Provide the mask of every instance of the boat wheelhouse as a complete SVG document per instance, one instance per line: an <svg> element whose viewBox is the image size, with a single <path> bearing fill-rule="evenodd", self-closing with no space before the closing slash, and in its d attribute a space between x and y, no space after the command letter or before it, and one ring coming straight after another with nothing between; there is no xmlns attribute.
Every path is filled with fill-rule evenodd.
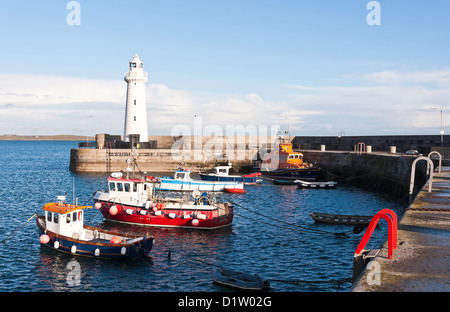
<svg viewBox="0 0 450 312"><path fill-rule="evenodd" d="M84 210L93 207L67 204L65 201L65 196L57 196L58 202L47 203L43 207L45 214L37 216L36 221L38 227L41 235L40 240L41 244L61 252L84 256L106 259L125 259L143 257L147 257L153 245L153 237L142 237L131 235L127 235L102 229L84 225Z"/></svg>
<svg viewBox="0 0 450 312"><path fill-rule="evenodd" d="M260 171L263 176L279 180L286 180L299 179L307 181L312 181L317 179L320 169L315 167L313 164L304 162L302 153L293 151L292 143L282 142L283 138L280 138L278 146L276 149L264 155L262 161L254 161L253 168Z"/></svg>
<svg viewBox="0 0 450 312"><path fill-rule="evenodd" d="M155 188L160 182L153 177L135 178L123 177L121 173L113 173L108 179L108 191L96 191L93 198L104 217L109 220L128 223L148 226L189 228L204 229L215 229L232 225L233 215L233 207L228 203L217 202L216 197L208 193L201 194L198 190L194 190L191 194L186 193L180 198L158 195L155 194Z"/></svg>

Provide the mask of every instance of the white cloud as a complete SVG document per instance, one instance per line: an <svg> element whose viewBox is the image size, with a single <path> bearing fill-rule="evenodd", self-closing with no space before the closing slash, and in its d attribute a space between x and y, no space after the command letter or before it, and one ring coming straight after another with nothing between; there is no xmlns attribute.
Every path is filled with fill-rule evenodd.
<svg viewBox="0 0 450 312"><path fill-rule="evenodd" d="M201 117L203 126L217 125L225 129L225 125L280 125L283 132L285 125L285 115L292 134L300 135L337 135L340 131L350 135L377 134L410 134L439 133L440 118L437 112L427 109L435 105L445 110L449 108L448 101L450 97L450 70L439 71L413 72L384 71L360 75L359 79L347 86L326 86L286 85L282 88L278 100L267 101L263 95L250 92L246 95L230 94L219 94L172 89L164 84L149 83L146 90L149 127L149 135L169 134L176 125L186 125L193 130L194 114ZM0 74L0 133L31 134L89 134L101 133L122 134L126 92L126 83L122 80L106 80L22 74ZM443 121L445 126L449 127L448 118Z"/></svg>
<svg viewBox="0 0 450 312"><path fill-rule="evenodd" d="M359 82L349 87L330 86L316 87L310 87L302 85L290 85L284 86L296 91L292 98L291 104L299 103L303 107L312 107L316 110L324 112L326 114L309 117L306 123L302 125L299 134L318 135L335 135L340 132L344 132L348 135L374 134L413 134L438 133L440 126L440 116L435 112L429 110L430 107L440 107L445 110L450 108L448 101L450 97L450 70L442 70L440 71L401 73L394 71L377 72L361 76ZM450 123L444 121L444 126L448 127Z"/></svg>

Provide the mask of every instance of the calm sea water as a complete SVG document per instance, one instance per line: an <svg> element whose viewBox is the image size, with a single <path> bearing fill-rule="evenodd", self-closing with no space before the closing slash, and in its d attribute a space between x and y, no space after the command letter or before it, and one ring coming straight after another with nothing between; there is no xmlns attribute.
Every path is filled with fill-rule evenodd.
<svg viewBox="0 0 450 312"><path fill-rule="evenodd" d="M333 292L348 291L352 283L344 280L351 278L353 254L363 234L352 234L352 227L334 225L316 224L307 214L313 211L364 215L373 214L384 208L390 208L400 215L407 204L394 197L351 186L338 184L337 188L328 190L298 189L294 186L276 186L267 181L260 185L246 187L247 193L242 195L230 194L220 194L222 200L230 200L237 204L233 225L229 228L213 231L166 229L126 225L107 221L94 209L86 211L86 219L88 224L135 234L151 234L156 238L151 260L110 261L71 256L40 246L38 231L34 219L26 222L34 213L42 211L43 204L55 200L57 195L65 195L71 202L74 189L79 204L93 204L91 197L95 190L106 189L107 174L76 174L69 171L70 149L77 147L77 142L61 141L0 141L0 171L2 175L0 189L0 239L5 241L0 247L0 292L51 292L55 291L100 292L225 292L233 289L213 283L211 273L217 265L255 274L271 279L271 292ZM377 246L385 240L387 226L381 221L368 244L369 249ZM337 237L332 233L349 232L348 238ZM79 265L75 272L69 264L74 261Z"/></svg>

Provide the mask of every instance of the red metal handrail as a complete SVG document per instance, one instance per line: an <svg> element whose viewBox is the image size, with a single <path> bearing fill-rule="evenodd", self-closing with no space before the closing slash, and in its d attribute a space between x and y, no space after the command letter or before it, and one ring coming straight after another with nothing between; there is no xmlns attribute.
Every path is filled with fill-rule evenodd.
<svg viewBox="0 0 450 312"><path fill-rule="evenodd" d="M388 209L383 209L377 213L372 219L370 223L355 252L355 255L360 254L363 250L367 244L377 224L381 218L386 220L388 224L388 259L393 259L393 252L397 247L397 216L392 210Z"/></svg>

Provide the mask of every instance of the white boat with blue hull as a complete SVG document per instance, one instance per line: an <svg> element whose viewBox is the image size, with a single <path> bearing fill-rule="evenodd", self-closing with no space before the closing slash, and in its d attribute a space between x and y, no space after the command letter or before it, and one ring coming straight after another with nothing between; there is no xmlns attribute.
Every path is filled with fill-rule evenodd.
<svg viewBox="0 0 450 312"><path fill-rule="evenodd" d="M225 188L230 189L243 189L243 182L221 181L212 181L196 180L191 178L192 171L188 169L183 170L176 170L173 177L163 177L158 179L159 183L156 184L155 189L162 191L192 191L197 190L201 192L207 192L224 191Z"/></svg>
<svg viewBox="0 0 450 312"><path fill-rule="evenodd" d="M58 202L46 203L43 208L45 215L37 215L36 221L40 234L40 243L55 250L76 255L91 257L102 259L120 259L147 258L153 246L154 239L150 236L143 236L127 235L89 226L83 224L84 218L84 210L93 207L73 205L65 203L65 196L58 196Z"/></svg>
<svg viewBox="0 0 450 312"><path fill-rule="evenodd" d="M262 179L260 178L261 174L260 172L244 175L230 175L229 172L232 167L232 163L228 163L228 165L218 166L214 167L212 173L203 173L199 174L202 180L208 181L229 182L241 182L245 184L254 184L261 183Z"/></svg>

